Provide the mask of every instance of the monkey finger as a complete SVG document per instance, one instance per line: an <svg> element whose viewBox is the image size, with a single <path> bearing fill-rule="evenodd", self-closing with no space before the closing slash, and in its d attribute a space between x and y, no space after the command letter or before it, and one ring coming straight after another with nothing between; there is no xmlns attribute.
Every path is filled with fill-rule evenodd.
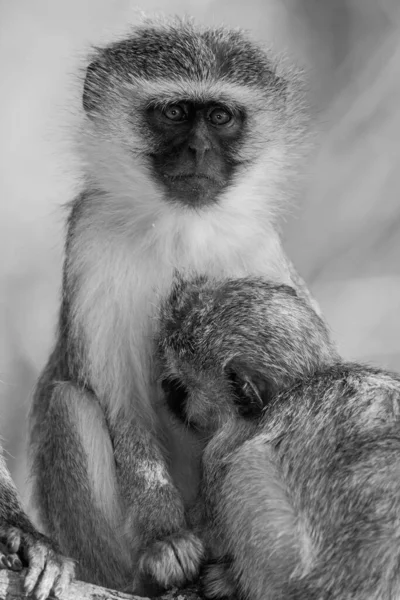
<svg viewBox="0 0 400 600"><path fill-rule="evenodd" d="M15 571L21 571L23 567L22 562L16 554L5 554L2 552L0 552L0 569L9 569Z"/></svg>
<svg viewBox="0 0 400 600"><path fill-rule="evenodd" d="M21 530L15 527L5 526L0 526L0 539L6 544L8 549L10 553L15 554L19 550L21 543L21 538L22 534Z"/></svg>
<svg viewBox="0 0 400 600"><path fill-rule="evenodd" d="M56 598L58 598L63 595L65 591L68 587L74 577L75 573L75 564L73 560L61 557L60 569L60 573L53 587L53 592Z"/></svg>
<svg viewBox="0 0 400 600"><path fill-rule="evenodd" d="M41 574L33 591L33 595L36 600L45 600L48 598L53 587L60 574L60 566L57 562L53 560L49 560L46 564Z"/></svg>
<svg viewBox="0 0 400 600"><path fill-rule="evenodd" d="M43 570L45 565L46 559L46 551L45 547L40 544L36 544L31 546L26 549L26 555L28 563L28 570L25 578L24 587L25 590L28 595L32 593Z"/></svg>

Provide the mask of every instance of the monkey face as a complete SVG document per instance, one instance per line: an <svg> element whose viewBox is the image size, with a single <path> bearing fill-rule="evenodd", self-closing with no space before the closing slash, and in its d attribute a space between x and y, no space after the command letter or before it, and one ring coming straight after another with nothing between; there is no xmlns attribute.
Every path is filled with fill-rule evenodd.
<svg viewBox="0 0 400 600"><path fill-rule="evenodd" d="M269 390L259 381L261 387L257 387L256 379L250 378L247 373L236 371L233 364L224 369L218 368L201 372L188 372L187 365L182 365L181 371L171 374L162 380L161 384L169 410L174 414L176 418L190 428L206 436L211 435L224 423L229 419L236 418L254 419L260 417L265 404L268 402Z"/></svg>
<svg viewBox="0 0 400 600"><path fill-rule="evenodd" d="M251 191L260 190L263 201L257 204L257 212L264 207L267 190L270 203L275 197L275 188L279 180L280 190L289 177L286 166L290 154L293 172L306 136L303 126L309 119L304 107L301 77L293 68L286 72L283 61L273 61L269 55L242 32L220 28L210 29L197 27L188 22L174 21L161 25L154 23L137 27L129 37L99 50L87 69L83 93L83 107L88 118L85 122L89 135L84 136L85 151L99 178L107 185L128 186L124 191L128 196L137 194L139 180L150 180L152 192L175 207L200 209L227 202L229 194L239 183L246 187L249 177L252 182ZM242 189L231 201L233 207L247 195Z"/></svg>
<svg viewBox="0 0 400 600"><path fill-rule="evenodd" d="M252 418L260 416L263 409L278 393L332 360L336 355L323 322L288 286L276 285L258 278L248 278L217 281L202 276L187 282L180 277L161 310L158 350L162 386L168 407L180 420L197 429L211 432L229 417Z"/></svg>
<svg viewBox="0 0 400 600"><path fill-rule="evenodd" d="M146 117L150 132L158 142L155 146L154 152L150 154L152 169L157 179L167 191L168 198L194 206L199 206L215 202L219 193L228 185L241 161L237 157L237 151L240 147L245 128L245 110L238 107L228 107L216 102L199 103L182 100L162 107L152 106L147 110Z"/></svg>

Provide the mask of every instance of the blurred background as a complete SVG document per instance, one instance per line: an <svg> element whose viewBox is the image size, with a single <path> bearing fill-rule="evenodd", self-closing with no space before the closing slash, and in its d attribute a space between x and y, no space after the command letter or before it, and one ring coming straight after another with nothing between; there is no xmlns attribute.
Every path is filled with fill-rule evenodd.
<svg viewBox="0 0 400 600"><path fill-rule="evenodd" d="M398 0L144 0L135 6L168 13L191 14L204 22L246 27L253 31L254 36L288 52L308 68L312 101L319 130L316 147L305 185L284 224L285 248L320 303L344 357L363 360L392 369L400 369L400 6ZM26 431L25 419L34 382L49 353L55 324L61 273L63 206L76 190L76 171L69 143L70 133L80 100L74 76L89 45L111 37L128 19L134 22L137 17L128 0L0 0L0 411L0 432L4 440L7 462L26 502L27 498L25 449Z"/></svg>

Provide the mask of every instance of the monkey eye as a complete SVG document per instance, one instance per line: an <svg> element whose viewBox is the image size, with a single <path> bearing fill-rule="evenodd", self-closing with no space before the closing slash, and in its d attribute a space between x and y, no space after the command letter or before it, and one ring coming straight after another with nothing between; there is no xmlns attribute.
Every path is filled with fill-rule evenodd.
<svg viewBox="0 0 400 600"><path fill-rule="evenodd" d="M163 114L168 120L176 122L181 122L187 119L187 113L184 106L180 104L170 104L163 110Z"/></svg>
<svg viewBox="0 0 400 600"><path fill-rule="evenodd" d="M227 374L235 399L235 403L238 409L240 415L246 418L259 417L261 414L264 407L264 402L255 384L247 377L240 377L233 371L229 370Z"/></svg>
<svg viewBox="0 0 400 600"><path fill-rule="evenodd" d="M213 125L224 125L228 123L232 120L232 114L224 108L220 107L214 107L208 115L208 118Z"/></svg>

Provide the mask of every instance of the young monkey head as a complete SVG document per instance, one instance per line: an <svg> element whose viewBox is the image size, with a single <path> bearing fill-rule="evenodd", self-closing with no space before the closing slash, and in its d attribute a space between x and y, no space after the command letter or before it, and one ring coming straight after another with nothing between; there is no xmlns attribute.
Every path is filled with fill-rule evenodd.
<svg viewBox="0 0 400 600"><path fill-rule="evenodd" d="M225 216L234 218L236 210L251 214L252 203L257 201L257 218L262 220L262 202L270 220L272 205L283 187L304 144L304 127L306 119L301 80L297 72L272 58L240 31L202 28L178 19L170 21L144 21L128 38L98 50L87 70L83 98L83 104L87 119L82 137L89 179L106 192L119 192L126 199L140 195L136 202L154 219L161 214L182 214L189 209L204 210L216 207L229 209ZM226 193L233 188L237 189L234 195Z"/></svg>
<svg viewBox="0 0 400 600"><path fill-rule="evenodd" d="M259 278L228 279L220 281L199 277L189 281L179 280L162 307L158 345L161 373L161 383L171 410L179 419L200 432L211 435L230 418L238 415L247 418L259 416L263 408L275 394L318 369L336 360L337 356L324 323L306 303L289 286L273 284Z"/></svg>

